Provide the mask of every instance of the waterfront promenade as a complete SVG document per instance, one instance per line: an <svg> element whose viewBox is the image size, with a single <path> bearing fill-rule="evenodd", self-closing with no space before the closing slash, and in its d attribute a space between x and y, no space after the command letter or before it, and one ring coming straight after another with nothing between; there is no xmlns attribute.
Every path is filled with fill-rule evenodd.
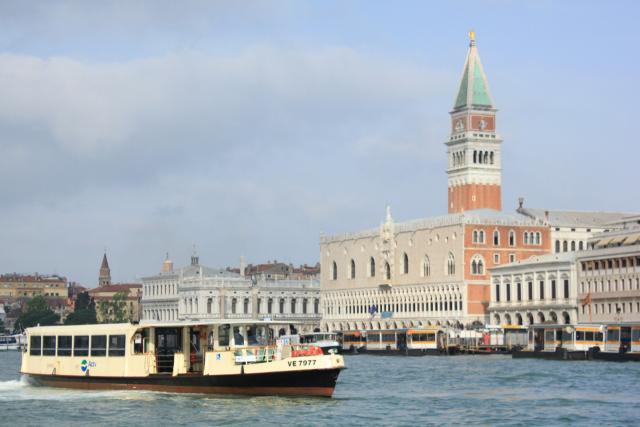
<svg viewBox="0 0 640 427"><path fill-rule="evenodd" d="M347 368L341 375L333 398L229 397L144 392L134 391L90 392L32 387L20 382L18 373L20 356L18 352L0 352L0 409L5 420L12 420L12 424L38 426L70 425L74 426L99 425L173 426L188 425L402 425L552 425L565 424L588 425L621 425L635 422L640 401L640 363L565 362L532 360L514 360L509 356L404 357L346 356Z"/></svg>

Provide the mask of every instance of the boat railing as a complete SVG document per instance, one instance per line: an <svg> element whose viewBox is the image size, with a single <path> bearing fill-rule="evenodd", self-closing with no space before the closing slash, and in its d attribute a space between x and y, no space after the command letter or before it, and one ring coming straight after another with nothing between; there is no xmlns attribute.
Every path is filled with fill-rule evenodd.
<svg viewBox="0 0 640 427"><path fill-rule="evenodd" d="M237 347L233 349L236 364L261 363L271 362L276 359L277 349L272 346L249 346L247 347Z"/></svg>

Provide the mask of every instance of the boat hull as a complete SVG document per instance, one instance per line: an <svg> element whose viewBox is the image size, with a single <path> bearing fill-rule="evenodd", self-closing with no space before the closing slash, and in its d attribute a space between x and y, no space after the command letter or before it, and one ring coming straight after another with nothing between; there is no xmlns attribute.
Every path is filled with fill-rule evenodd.
<svg viewBox="0 0 640 427"><path fill-rule="evenodd" d="M559 351L539 351L517 350L512 353L512 358L530 358L550 360L589 360L588 352L584 351L569 351L565 350Z"/></svg>
<svg viewBox="0 0 640 427"><path fill-rule="evenodd" d="M85 376L49 375L22 373L32 385L90 390L141 390L180 393L228 394L233 395L274 395L331 397L333 393L340 369L325 369L319 370L229 375L210 375L190 374L173 376L169 374L159 374L142 377L107 377Z"/></svg>

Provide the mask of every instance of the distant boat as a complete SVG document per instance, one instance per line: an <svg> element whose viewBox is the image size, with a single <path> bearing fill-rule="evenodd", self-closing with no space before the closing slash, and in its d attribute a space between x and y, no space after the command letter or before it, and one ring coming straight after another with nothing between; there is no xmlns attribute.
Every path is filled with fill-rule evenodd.
<svg viewBox="0 0 640 427"><path fill-rule="evenodd" d="M27 339L25 334L16 334L12 335L0 335L0 351L16 350L20 350L26 347Z"/></svg>

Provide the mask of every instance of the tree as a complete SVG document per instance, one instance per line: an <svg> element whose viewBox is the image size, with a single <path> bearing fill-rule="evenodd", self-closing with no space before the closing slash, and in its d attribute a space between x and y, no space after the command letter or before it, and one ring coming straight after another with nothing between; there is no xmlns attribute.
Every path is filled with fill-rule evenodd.
<svg viewBox="0 0 640 427"><path fill-rule="evenodd" d="M97 324L95 305L94 301L87 292L81 292L76 298L75 307L74 312L68 315L64 322L65 325Z"/></svg>
<svg viewBox="0 0 640 427"><path fill-rule="evenodd" d="M24 329L38 325L44 326L53 325L59 321L60 317L59 315L55 313L50 309L46 300L43 296L36 296L28 302L26 312L19 316L15 324L14 332L20 332Z"/></svg>
<svg viewBox="0 0 640 427"><path fill-rule="evenodd" d="M122 323L128 321L127 310L127 298L129 291L125 291L116 293L111 300L99 301L98 304L98 310L103 323Z"/></svg>

